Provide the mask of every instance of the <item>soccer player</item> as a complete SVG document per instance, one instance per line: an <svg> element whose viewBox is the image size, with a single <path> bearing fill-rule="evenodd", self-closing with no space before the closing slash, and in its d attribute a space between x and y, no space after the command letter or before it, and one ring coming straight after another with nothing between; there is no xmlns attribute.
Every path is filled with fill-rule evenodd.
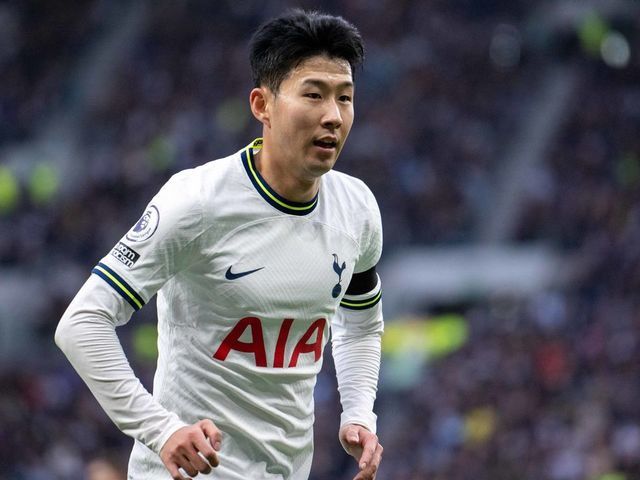
<svg viewBox="0 0 640 480"><path fill-rule="evenodd" d="M235 154L174 175L148 204L141 218L95 268L62 317L55 339L117 427L136 440L129 462L129 480L185 479L185 475L226 480L308 479L313 456L314 384L322 363L322 354L330 329L342 408L339 441L358 462L357 480L374 479L383 452L376 436L376 416L373 411L380 361L380 339L383 328L380 282L376 270L382 247L380 214L374 197L362 181L332 170L353 123L354 71L363 61L363 42L355 27L339 17L296 10L263 24L252 37L250 57L255 86L249 96L251 112L263 126L263 136ZM158 292L158 363L151 396L132 372L114 330L126 322Z"/></svg>

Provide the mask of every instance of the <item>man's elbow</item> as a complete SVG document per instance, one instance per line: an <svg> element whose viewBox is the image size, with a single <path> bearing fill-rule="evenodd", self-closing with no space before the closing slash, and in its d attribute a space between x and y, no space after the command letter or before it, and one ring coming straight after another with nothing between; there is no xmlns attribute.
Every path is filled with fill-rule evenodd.
<svg viewBox="0 0 640 480"><path fill-rule="evenodd" d="M54 335L54 340L56 344L68 358L70 352L74 347L81 336L85 336L86 332L84 326L84 316L82 315L75 309L70 306L62 316L56 328Z"/></svg>
<svg viewBox="0 0 640 480"><path fill-rule="evenodd" d="M54 338L55 343L65 354L69 346L69 342L72 336L70 331L71 329L70 323L68 318L64 315L59 322L55 331Z"/></svg>

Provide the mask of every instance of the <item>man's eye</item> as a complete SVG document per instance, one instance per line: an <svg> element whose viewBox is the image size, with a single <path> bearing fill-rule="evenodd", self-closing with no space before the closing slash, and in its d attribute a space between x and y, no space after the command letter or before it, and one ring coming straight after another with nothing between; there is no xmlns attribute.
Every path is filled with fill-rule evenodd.
<svg viewBox="0 0 640 480"><path fill-rule="evenodd" d="M352 100L353 99L349 96L347 95L343 95L338 99L343 102L351 102Z"/></svg>
<svg viewBox="0 0 640 480"><path fill-rule="evenodd" d="M307 93L303 96L314 99L319 99L321 98L320 94L316 93Z"/></svg>

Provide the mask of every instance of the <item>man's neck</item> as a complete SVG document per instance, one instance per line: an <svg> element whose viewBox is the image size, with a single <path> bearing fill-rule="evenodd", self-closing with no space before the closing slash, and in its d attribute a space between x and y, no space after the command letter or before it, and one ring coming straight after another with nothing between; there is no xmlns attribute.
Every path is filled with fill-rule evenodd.
<svg viewBox="0 0 640 480"><path fill-rule="evenodd" d="M299 178L293 170L284 162L278 160L273 154L268 147L263 145L262 149L254 154L255 166L267 183L281 196L288 200L302 203L311 201L317 194L320 182L320 178L308 179Z"/></svg>

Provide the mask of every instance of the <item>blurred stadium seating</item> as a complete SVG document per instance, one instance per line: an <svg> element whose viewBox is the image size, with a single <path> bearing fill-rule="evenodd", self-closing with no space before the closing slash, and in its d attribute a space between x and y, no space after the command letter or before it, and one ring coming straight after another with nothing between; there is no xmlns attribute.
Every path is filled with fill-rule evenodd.
<svg viewBox="0 0 640 480"><path fill-rule="evenodd" d="M367 45L366 68L356 74L356 123L337 167L366 181L378 197L385 227L384 283L387 331L378 404L379 433L386 452L379 478L394 480L632 480L640 478L640 69L640 7L636 1L398 1L327 0L295 3L344 15L361 29ZM238 150L260 133L246 106L251 85L246 44L255 26L295 2L78 0L74 2L8 1L0 4L0 466L0 480L122 479L131 441L116 430L53 343L53 331L64 309L97 261L137 219L147 201L173 173ZM316 448L312 480L353 479L355 463L342 452L337 440L339 408L329 351L316 388ZM154 307L150 304L118 331L137 373L150 386L154 365Z"/></svg>

